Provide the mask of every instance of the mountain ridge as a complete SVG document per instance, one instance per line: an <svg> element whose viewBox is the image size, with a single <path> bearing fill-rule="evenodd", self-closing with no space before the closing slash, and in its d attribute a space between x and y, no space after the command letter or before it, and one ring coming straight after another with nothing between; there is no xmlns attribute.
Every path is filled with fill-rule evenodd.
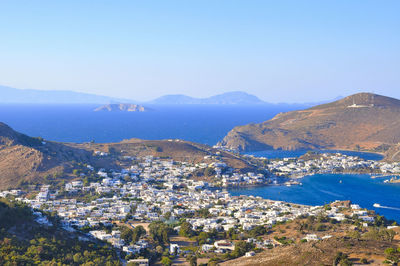
<svg viewBox="0 0 400 266"><path fill-rule="evenodd" d="M297 108L303 108L312 106L323 103L329 102L329 101L289 103L280 102L278 103L272 103L261 100L257 96L241 91L232 91L204 98L197 98L181 94L170 94L161 96L153 100L147 101L140 101L99 95L65 90L47 90L19 89L0 85L0 93L2 93L0 100L0 104L100 104L130 104L153 105L234 105L238 106L243 105L259 105L282 106L293 106Z"/></svg>
<svg viewBox="0 0 400 266"><path fill-rule="evenodd" d="M83 104L106 104L111 103L130 102L134 102L133 100L118 98L111 97L93 94L70 91L65 90L61 91L52 90L48 91L43 90L23 89L18 89L10 87L4 86L0 86L0 91L2 96L0 99L0 103L15 104Z"/></svg>
<svg viewBox="0 0 400 266"><path fill-rule="evenodd" d="M216 105L220 104L225 105L239 105L262 104L268 104L263 101L256 96L240 91L231 91L233 92L228 92L212 96L205 98L196 98L181 94L169 95L165 95L155 99L148 103L155 104L171 104L169 105L176 104L194 104L203 105L207 104L212 105Z"/></svg>

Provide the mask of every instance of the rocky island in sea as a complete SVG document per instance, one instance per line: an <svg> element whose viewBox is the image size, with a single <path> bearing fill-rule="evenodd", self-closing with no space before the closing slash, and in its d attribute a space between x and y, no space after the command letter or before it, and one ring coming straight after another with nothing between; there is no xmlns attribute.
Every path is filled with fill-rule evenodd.
<svg viewBox="0 0 400 266"><path fill-rule="evenodd" d="M119 112L145 112L150 111L150 109L146 107L140 105L134 104L127 104L121 103L119 104L110 104L104 105L99 107L94 110L96 112L100 111Z"/></svg>

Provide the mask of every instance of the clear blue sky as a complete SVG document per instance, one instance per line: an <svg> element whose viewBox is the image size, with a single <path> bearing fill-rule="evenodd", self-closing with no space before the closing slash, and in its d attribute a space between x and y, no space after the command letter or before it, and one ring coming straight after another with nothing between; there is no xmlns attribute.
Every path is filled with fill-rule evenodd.
<svg viewBox="0 0 400 266"><path fill-rule="evenodd" d="M369 91L400 98L400 1L379 0L311 1L254 1L203 1L98 1L34 1L2 0L0 4L0 84L18 88L27 88L49 90L72 90L142 100L146 100L165 94L181 93L193 96L202 97L233 90L243 90L271 102L302 102L329 99L362 91Z"/></svg>

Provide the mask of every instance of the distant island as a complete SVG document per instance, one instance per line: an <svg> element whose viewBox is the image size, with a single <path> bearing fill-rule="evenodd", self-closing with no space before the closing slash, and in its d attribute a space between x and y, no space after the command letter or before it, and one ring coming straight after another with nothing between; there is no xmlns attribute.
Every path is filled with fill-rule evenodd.
<svg viewBox="0 0 400 266"><path fill-rule="evenodd" d="M105 104L112 103L129 102L133 101L129 99L124 99L105 96L93 94L70 91L48 90L19 89L18 89L0 85L1 96L0 103L15 104Z"/></svg>
<svg viewBox="0 0 400 266"><path fill-rule="evenodd" d="M150 110L149 108L140 105L134 104L107 104L94 109L95 112L101 111L118 112L146 112Z"/></svg>
<svg viewBox="0 0 400 266"><path fill-rule="evenodd" d="M140 101L133 99L119 98L65 90L46 90L24 89L19 89L0 85L0 89L1 93L0 104L106 104L131 103L149 105L230 105L234 106L253 105L260 105L276 107L281 106L290 106L297 109L309 107L324 103L331 102L329 101L308 102L300 103L272 103L263 101L256 96L242 91L232 91L204 98L197 98L181 94L174 94L164 95L153 100L147 101ZM339 97L334 100L343 98Z"/></svg>
<svg viewBox="0 0 400 266"><path fill-rule="evenodd" d="M174 95L166 95L158 98L150 102L152 104L180 105L190 104L207 105L205 104L212 105L241 105L264 104L268 104L263 101L256 96L240 91L232 91L234 92L229 92L213 96L206 98L196 98L180 94Z"/></svg>

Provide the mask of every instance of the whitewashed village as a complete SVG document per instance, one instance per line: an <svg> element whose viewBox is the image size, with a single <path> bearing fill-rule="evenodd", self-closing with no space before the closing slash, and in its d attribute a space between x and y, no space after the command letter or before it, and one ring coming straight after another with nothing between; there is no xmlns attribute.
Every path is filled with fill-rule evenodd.
<svg viewBox="0 0 400 266"><path fill-rule="evenodd" d="M147 256L149 251L157 249L173 261L194 256L206 263L213 259L219 261L240 256L254 256L257 252L290 243L297 240L265 234L275 226L310 217L324 217L333 223L341 223L345 221L357 222L364 229L376 222L376 214L355 204L335 202L327 206L308 206L264 199L252 196L231 196L223 187L263 185L290 185L301 184L300 177L318 173L363 171L379 175L400 173L400 164L363 160L357 157L338 154L323 154L318 158L308 160L292 158L269 160L261 172L236 173L221 162L193 164L148 156L141 158L124 158L132 161L131 167L118 171L107 169L96 169L89 165L85 165L86 171L77 175L76 179L58 188L47 185L37 186L33 191L13 190L0 192L1 197L13 196L17 200L27 203L33 209L39 223L48 226L53 226L43 213L57 213L65 230L83 232L87 241L96 239L107 242L121 252L121 260L125 263L136 263L140 265L149 265L155 262ZM195 170L210 168L217 182L196 181L189 177ZM151 230L151 225L159 223L169 226L166 239L155 242ZM319 241L333 237L328 232L318 231L303 233L300 241ZM128 241L124 229L133 230L140 227L141 233ZM84 179L89 174L98 178L95 182ZM97 152L96 156L109 156L105 153ZM266 160L266 158L250 158L254 160ZM242 248L237 243L247 243ZM388 229L396 228L389 225Z"/></svg>

